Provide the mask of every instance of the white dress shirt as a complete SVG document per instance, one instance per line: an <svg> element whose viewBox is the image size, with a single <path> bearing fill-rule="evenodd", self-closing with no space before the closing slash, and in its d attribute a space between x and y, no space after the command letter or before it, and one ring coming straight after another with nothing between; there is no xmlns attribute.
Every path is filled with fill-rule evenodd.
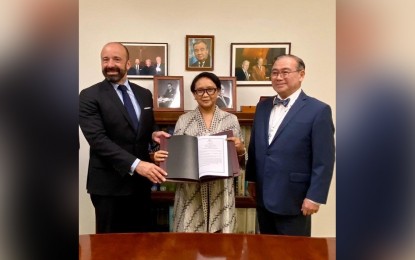
<svg viewBox="0 0 415 260"><path fill-rule="evenodd" d="M135 96L129 84L128 80L126 81L125 81L123 85L125 85L127 89L127 93L129 96L131 100L139 122L141 114L141 109ZM123 104L125 104L124 103L121 90L118 89L118 84L111 83L120 99ZM133 163L130 168L130 170L129 174L132 175L134 174L136 166L138 165L141 160L137 158Z"/></svg>
<svg viewBox="0 0 415 260"><path fill-rule="evenodd" d="M298 97L301 91L301 87L289 96L290 100L287 106L285 108L282 104L280 105L274 105L270 115L269 123L268 136L268 140L269 144L271 143L281 123L292 106ZM279 98L280 98L278 94L277 96Z"/></svg>

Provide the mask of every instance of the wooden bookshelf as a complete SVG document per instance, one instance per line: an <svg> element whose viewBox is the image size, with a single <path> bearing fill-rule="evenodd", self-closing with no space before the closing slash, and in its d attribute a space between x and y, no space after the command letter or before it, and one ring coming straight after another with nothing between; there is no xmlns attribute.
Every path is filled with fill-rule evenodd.
<svg viewBox="0 0 415 260"><path fill-rule="evenodd" d="M165 211L174 204L174 199L175 193L171 191L152 191L152 198L154 205L153 207L155 216L153 218L158 220L166 217L157 210L164 209L164 213L169 211ZM174 127L180 115L181 115L188 111L154 111L155 123L161 127L170 126ZM254 112L243 112L239 111L237 112L230 112L235 115L236 115L239 121L240 125L248 128L252 126L254 116ZM253 198L248 196L236 196L235 200L235 204L236 208L256 208L256 204ZM160 223L155 223L155 226L158 231L168 232L169 230L168 225L160 225Z"/></svg>
<svg viewBox="0 0 415 260"><path fill-rule="evenodd" d="M152 194L152 199L154 203L159 204L164 204L173 205L174 201L174 192L164 191L153 191ZM236 202L236 208L255 208L256 204L253 198L252 197L244 196L237 196L236 199L235 204Z"/></svg>
<svg viewBox="0 0 415 260"><path fill-rule="evenodd" d="M256 203L254 199L250 196L237 196L236 199L236 208L256 208Z"/></svg>
<svg viewBox="0 0 415 260"><path fill-rule="evenodd" d="M178 111L155 111L154 113L156 124L161 125L175 125L179 116L185 113L186 111L182 112ZM254 113L245 112L241 112L240 111L236 112L230 112L235 115L236 115L239 121L240 125L251 125L253 121L254 115Z"/></svg>

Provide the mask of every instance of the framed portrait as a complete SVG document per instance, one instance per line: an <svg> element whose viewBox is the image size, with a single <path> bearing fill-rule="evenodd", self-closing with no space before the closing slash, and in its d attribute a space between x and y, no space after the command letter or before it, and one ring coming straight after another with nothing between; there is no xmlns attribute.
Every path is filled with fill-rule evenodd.
<svg viewBox="0 0 415 260"><path fill-rule="evenodd" d="M219 77L219 78L221 82L221 91L218 95L218 97L216 101L216 103L220 109L227 111L236 111L236 78L234 77Z"/></svg>
<svg viewBox="0 0 415 260"><path fill-rule="evenodd" d="M191 71L213 71L214 67L214 35L186 35L186 70Z"/></svg>
<svg viewBox="0 0 415 260"><path fill-rule="evenodd" d="M183 76L154 76L154 94L153 103L154 101L153 107L154 111L184 111L183 88Z"/></svg>
<svg viewBox="0 0 415 260"><path fill-rule="evenodd" d="M291 43L231 43L231 70L230 75L236 77L238 86L252 86L271 85L270 74L275 58L284 54L290 54L291 48Z"/></svg>
<svg viewBox="0 0 415 260"><path fill-rule="evenodd" d="M168 43L138 43L126 42L122 43L129 51L129 58L131 66L127 73L127 78L148 79L153 79L154 76L168 76Z"/></svg>

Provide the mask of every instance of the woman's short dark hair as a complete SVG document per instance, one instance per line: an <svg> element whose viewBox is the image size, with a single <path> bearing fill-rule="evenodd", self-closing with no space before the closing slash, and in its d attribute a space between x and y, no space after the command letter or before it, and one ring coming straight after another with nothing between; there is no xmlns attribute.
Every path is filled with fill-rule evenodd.
<svg viewBox="0 0 415 260"><path fill-rule="evenodd" d="M198 81L202 78L207 78L211 80L215 84L217 89L221 89L221 84L220 79L213 73L207 72L203 72L199 74L193 79L193 80L190 88L192 93L196 92L195 91L195 86L197 82Z"/></svg>

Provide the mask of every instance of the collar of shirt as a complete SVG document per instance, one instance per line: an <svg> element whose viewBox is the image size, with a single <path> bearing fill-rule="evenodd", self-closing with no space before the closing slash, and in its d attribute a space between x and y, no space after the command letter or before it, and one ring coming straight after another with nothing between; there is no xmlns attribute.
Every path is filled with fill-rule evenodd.
<svg viewBox="0 0 415 260"><path fill-rule="evenodd" d="M133 106L137 114L139 121L140 119L141 113L141 109L135 96L132 90L128 80L127 80L122 84L116 84L111 82L111 84L115 90L120 99L122 103L124 103L123 101L122 92L118 88L119 85L125 85L127 89L127 93L129 96L133 104Z"/></svg>
<svg viewBox="0 0 415 260"><path fill-rule="evenodd" d="M283 99L284 100L288 98L290 99L290 100L287 106L288 109L292 106L300 94L301 92L301 88L297 89L296 91L286 98ZM274 97L274 101L277 97L281 99L282 99L277 93L277 96Z"/></svg>
<svg viewBox="0 0 415 260"><path fill-rule="evenodd" d="M277 106L273 106L270 116L269 120L268 139L269 144L271 143L279 127L289 110L296 100L301 92L301 88L297 90L287 98L290 98L289 104L285 107L281 105ZM278 95L276 97L282 98Z"/></svg>
<svg viewBox="0 0 415 260"><path fill-rule="evenodd" d="M125 85L127 89L127 93L130 97L133 103L133 105L137 113L138 108L137 110L138 103L133 93L128 80L126 80L123 84L119 84L113 83L111 81L111 84L115 90L121 101L123 102L122 92L118 88L119 85Z"/></svg>
<svg viewBox="0 0 415 260"><path fill-rule="evenodd" d="M129 81L127 80L122 84L118 84L110 82L114 89L120 91L121 94L121 92L122 91L118 90L118 86L121 85L125 85L127 88L127 92L132 92L132 90L129 84Z"/></svg>

